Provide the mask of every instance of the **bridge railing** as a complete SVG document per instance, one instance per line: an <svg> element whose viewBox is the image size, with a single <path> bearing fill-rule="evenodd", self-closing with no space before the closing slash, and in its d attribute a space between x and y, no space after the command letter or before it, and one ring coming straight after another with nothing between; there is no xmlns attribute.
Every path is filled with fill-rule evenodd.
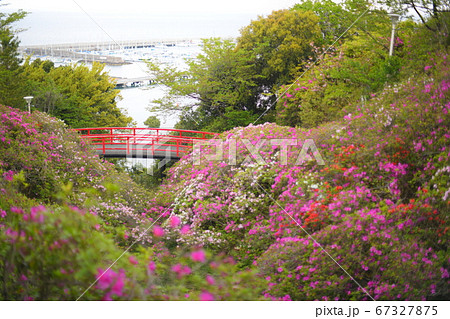
<svg viewBox="0 0 450 319"><path fill-rule="evenodd" d="M90 141L90 144L95 146L96 150L104 154L108 151L122 151L129 155L132 151L139 152L151 152L153 157L156 151L169 152L177 157L184 155L189 151L194 141L206 139L213 137L215 133L186 130L165 129L157 128L132 128L115 127L111 128L90 128L74 129L79 132L82 138Z"/></svg>

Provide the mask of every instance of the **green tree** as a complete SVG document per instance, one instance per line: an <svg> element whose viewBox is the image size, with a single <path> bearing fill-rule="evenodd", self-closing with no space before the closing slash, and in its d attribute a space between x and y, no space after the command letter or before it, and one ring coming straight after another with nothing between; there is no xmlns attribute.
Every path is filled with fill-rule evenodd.
<svg viewBox="0 0 450 319"><path fill-rule="evenodd" d="M385 11L372 8L369 16L362 15L369 8L369 3L364 0L347 1L335 6L325 1L308 1L295 7L295 10L313 10L320 19L320 23L322 27L326 46L317 49L319 59L315 61L310 61L297 71L296 81L281 89L277 105L277 123L283 125L313 127L323 122L333 120L342 115L340 111L351 104L370 99L370 94L379 91L387 84L391 84L399 80L401 66L405 63L402 59L404 54L401 40L396 43L396 55L388 58L388 47L391 22ZM339 38L339 46L330 47L326 41L334 41L335 37ZM347 17L344 31L339 30L341 21L343 17ZM339 25L335 27L329 21L333 21ZM331 30L327 36L325 30ZM337 34L347 30L347 33Z"/></svg>
<svg viewBox="0 0 450 319"><path fill-rule="evenodd" d="M37 61L32 62L26 61L24 67L30 89L35 97L34 103L38 109L49 113L63 120L70 126L74 128L85 127L118 127L127 126L132 123L132 118L127 116L117 107L116 100L119 96L119 91L115 89L115 85L107 73L103 71L105 66L95 62L91 68L84 65L77 65L63 66L56 68L46 61Z"/></svg>
<svg viewBox="0 0 450 319"><path fill-rule="evenodd" d="M258 86L257 82L260 77L256 72L250 55L241 50L237 50L234 42L217 38L203 40L202 53L195 59L188 62L188 70L182 71L169 67L163 68L156 63L148 63L150 69L155 75L158 81L170 88L169 94L162 99L154 101L154 105L151 111L176 112L181 112L181 121L177 124L177 128L194 129L204 129L211 125L218 127L212 123L216 121L222 121L236 112L245 113L247 118L258 111ZM191 98L191 103L183 109L179 107L180 103L179 99L186 96ZM218 130L224 130L228 127L223 127ZM244 121L243 126L249 123Z"/></svg>
<svg viewBox="0 0 450 319"><path fill-rule="evenodd" d="M391 25L390 20L385 11L381 9L374 1L362 0L347 0L337 3L330 0L308 0L294 6L292 10L303 11L310 11L317 15L320 20L319 24L321 29L322 38L317 44L323 46L328 46L337 42L337 45L349 40L362 36L370 38L371 42L376 44L388 52L389 48L388 43L384 40L390 33L390 29Z"/></svg>
<svg viewBox="0 0 450 319"><path fill-rule="evenodd" d="M314 56L314 52L311 43L317 41L320 37L319 19L314 13L307 11L281 10L272 12L268 17L260 17L249 25L241 30L241 35L238 39L237 49L252 54L256 68L256 73L262 75L261 81L259 83L261 93L271 92L272 88L277 88L281 85L289 82L293 80L292 71L299 65L309 57Z"/></svg>
<svg viewBox="0 0 450 319"><path fill-rule="evenodd" d="M255 121L275 100L275 94L280 85L292 80L298 65L314 54L311 43L320 36L319 18L311 12L283 10L274 12L266 18L261 17L242 30L237 44L231 41L219 39L204 40L202 54L188 63L188 70L180 71L169 67L163 68L156 63L149 63L150 70L155 74L158 81L171 89L165 98L156 101L151 111L177 112L181 111L180 121L176 124L177 128L209 130L219 132L238 126L245 126ZM191 97L194 101L183 109L179 109L179 97Z"/></svg>
<svg viewBox="0 0 450 319"><path fill-rule="evenodd" d="M39 110L47 113L51 115L55 115L55 109L63 103L63 96L60 91L60 89L49 74L52 69L54 69L54 64L50 61L44 61L37 59L30 63L30 58L27 58L24 64L23 71L24 69L24 75L27 81L28 91L34 96L33 103L34 107Z"/></svg>
<svg viewBox="0 0 450 319"><path fill-rule="evenodd" d="M17 36L18 31L13 28L14 23L23 19L28 14L22 10L18 10L17 12L10 13L0 12L0 103L15 106L24 105L25 103L22 97L27 93L25 89L24 80L22 76L20 66L21 60L19 57L18 49L20 41ZM5 4L0 4L0 10L4 5Z"/></svg>
<svg viewBox="0 0 450 319"><path fill-rule="evenodd" d="M155 116L149 116L143 124L150 128L159 128L161 124L160 120Z"/></svg>
<svg viewBox="0 0 450 319"><path fill-rule="evenodd" d="M450 4L450 0L379 0L380 3L385 4L399 12L407 15L413 12L420 20L427 29L434 32L439 32L448 31L448 16Z"/></svg>
<svg viewBox="0 0 450 319"><path fill-rule="evenodd" d="M295 5L292 9L296 11L307 11L314 12L319 18L319 24L322 35L319 39L317 44L321 45L325 45L333 43L337 39L345 32L348 22L348 14L343 7L343 5L330 0L324 0L320 1L314 0L308 0Z"/></svg>
<svg viewBox="0 0 450 319"><path fill-rule="evenodd" d="M404 16L409 18L416 17L429 32L423 40L431 39L440 46L448 47L450 44L449 30L450 31L450 0L377 0L382 4L386 5Z"/></svg>

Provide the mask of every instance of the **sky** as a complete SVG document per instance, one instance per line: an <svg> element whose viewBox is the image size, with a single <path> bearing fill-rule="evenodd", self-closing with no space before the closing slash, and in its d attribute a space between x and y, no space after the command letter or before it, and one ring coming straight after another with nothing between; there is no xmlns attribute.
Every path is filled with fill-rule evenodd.
<svg viewBox="0 0 450 319"><path fill-rule="evenodd" d="M30 13L26 18L16 24L17 28L24 30L19 35L22 45L67 43L68 42L91 42L115 40L122 40L182 38L235 37L239 35L239 30L260 16L268 16L273 10L288 9L302 0L176 0L175 0L0 0L1 4L10 4L1 8L9 13L21 9Z"/></svg>
<svg viewBox="0 0 450 319"><path fill-rule="evenodd" d="M20 9L33 12L44 11L78 12L82 9L89 13L132 13L138 11L142 13L167 13L194 12L201 13L205 12L214 13L253 13L256 15L265 15L274 10L290 8L300 0L194 0L6 0L2 3L9 3L9 8L14 9Z"/></svg>

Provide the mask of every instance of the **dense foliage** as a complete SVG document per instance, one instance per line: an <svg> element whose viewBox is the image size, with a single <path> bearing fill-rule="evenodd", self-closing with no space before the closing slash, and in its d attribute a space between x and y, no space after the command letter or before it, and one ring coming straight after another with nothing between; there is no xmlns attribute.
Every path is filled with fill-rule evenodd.
<svg viewBox="0 0 450 319"><path fill-rule="evenodd" d="M24 75L28 82L28 90L34 97L33 104L38 109L61 119L72 128L89 127L125 127L132 123L132 118L123 114L116 104L119 93L115 88L115 84L104 70L104 65L95 62L91 67L83 65L76 65L53 67L52 62L37 59L31 63L27 60L23 68Z"/></svg>
<svg viewBox="0 0 450 319"><path fill-rule="evenodd" d="M314 52L311 44L319 37L320 31L317 17L313 13L296 10L281 10L274 12L267 17L260 17L242 30L237 42L223 39L211 39L203 41L203 52L195 59L188 62L188 69L183 71L168 67L162 67L156 63L149 63L150 70L154 72L157 80L170 88L169 94L163 100L158 100L152 110L182 111L181 119L177 126L181 128L194 129L201 129L219 132L238 126L244 126L255 121L275 100L275 94L280 85L292 80L297 66ZM188 96L193 98L194 102L183 110L176 107L179 96Z"/></svg>
<svg viewBox="0 0 450 319"><path fill-rule="evenodd" d="M223 143L223 158L217 161L206 158L216 153L216 146L203 148L201 165L193 165L193 157L186 157L173 169L157 195L156 202L168 208L184 222L190 224L192 233L182 236L168 235L166 240L184 244L202 245L214 251L224 251L237 259L242 268L255 264L267 282L265 295L300 300L370 300L393 300L449 299L448 221L450 185L448 174L450 126L449 107L449 67L447 54L429 54L420 75L399 85L388 87L363 104L347 105L347 115L340 119L309 130L291 128L268 124L230 130L216 140ZM285 146L299 140L299 145L312 138L325 161L325 166L314 160L298 163L300 146L288 146L287 164L280 159L281 147L270 143L274 139L284 139ZM258 151L263 160L250 157L248 145ZM237 155L235 163L228 158L235 146Z"/></svg>
<svg viewBox="0 0 450 319"><path fill-rule="evenodd" d="M126 170L100 159L67 125L43 112L26 112L0 105L0 299L12 300L279 300L449 300L450 296L449 219L450 205L450 77L445 16L440 1L420 0L437 6L423 22L403 21L399 26L399 36L395 41L395 57L387 57L389 21L385 11L373 9L367 19L354 20L370 7L366 0L348 0L339 5L324 1L305 1L290 10L277 11L266 18L262 17L243 30L238 44L218 39L204 40L204 54L189 63L189 72L149 65L172 90L167 98L159 101L163 109L173 109L180 95L196 98L198 107L184 112L179 125L220 131L228 129L172 166L165 175L145 176L138 167ZM108 125L128 120L113 106L116 96L102 66L54 68L50 62L27 62L20 72L27 75L40 109L64 118L71 125ZM276 100L276 123L250 125ZM343 21L356 20L338 47L326 48L340 38ZM419 1L386 1L408 8ZM15 44L13 32L7 35L5 44ZM154 187L165 176L161 186L152 191L141 186ZM307 30L301 34L297 23Z"/></svg>
<svg viewBox="0 0 450 319"><path fill-rule="evenodd" d="M149 215L158 211L167 219L168 214L166 208L151 206L149 193L136 185L127 175L117 173L110 163L101 160L78 137L59 121L39 112L30 114L0 105L0 279L1 285L0 298L6 300L74 300L78 298L93 300L210 300L261 299L262 284L254 278L252 270L239 271L231 258L221 255L212 255L195 246L177 249L160 241L161 229ZM172 218L169 224L173 232L187 232L178 219Z"/></svg>
<svg viewBox="0 0 450 319"><path fill-rule="evenodd" d="M1 11L1 7L6 5L0 2L0 99L0 103L5 103L11 105L22 105L24 102L22 98L26 92L23 83L24 79L21 73L20 66L21 60L17 51L20 42L17 36L17 32L14 28L14 23L24 18L27 13L21 10L11 13L5 13Z"/></svg>

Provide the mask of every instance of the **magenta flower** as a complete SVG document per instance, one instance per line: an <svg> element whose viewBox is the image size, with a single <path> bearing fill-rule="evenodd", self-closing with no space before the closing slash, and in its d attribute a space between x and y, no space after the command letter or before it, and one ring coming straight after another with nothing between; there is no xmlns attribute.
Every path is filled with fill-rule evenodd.
<svg viewBox="0 0 450 319"><path fill-rule="evenodd" d="M150 263L148 265L148 270L152 273L155 271L156 267L156 265L154 261L150 261Z"/></svg>
<svg viewBox="0 0 450 319"><path fill-rule="evenodd" d="M215 299L213 295L209 292L207 291L203 291L200 295L199 297L200 301L214 301Z"/></svg>
<svg viewBox="0 0 450 319"><path fill-rule="evenodd" d="M117 295L117 296L121 296L123 295L124 281L126 277L123 269L121 269L116 277L116 280L112 288L111 289L111 293Z"/></svg>
<svg viewBox="0 0 450 319"><path fill-rule="evenodd" d="M164 231L161 227L157 226L154 226L153 231L153 235L156 237L160 237L164 236Z"/></svg>
<svg viewBox="0 0 450 319"><path fill-rule="evenodd" d="M180 233L183 235L185 235L189 233L190 231L190 227L187 225L185 225L181 228Z"/></svg>
<svg viewBox="0 0 450 319"><path fill-rule="evenodd" d="M175 228L179 226L181 222L180 218L177 216L172 216L170 219L170 226L173 228Z"/></svg>
<svg viewBox="0 0 450 319"><path fill-rule="evenodd" d="M10 208L11 212L18 214L23 214L24 212L21 208L15 207L14 206Z"/></svg>
<svg viewBox="0 0 450 319"><path fill-rule="evenodd" d="M10 170L4 173L3 174L4 179L8 181L12 181L14 177L14 175L15 175L13 171Z"/></svg>
<svg viewBox="0 0 450 319"><path fill-rule="evenodd" d="M182 271L182 266L181 264L177 264L173 266L172 266L171 270L174 272L179 273Z"/></svg>
<svg viewBox="0 0 450 319"><path fill-rule="evenodd" d="M426 71L432 68L432 66L425 66L424 69Z"/></svg>
<svg viewBox="0 0 450 319"><path fill-rule="evenodd" d="M173 266L172 266L171 270L177 274L179 279L180 278L184 276L184 275L188 275L192 272L190 267L181 265L182 264L177 264Z"/></svg>
<svg viewBox="0 0 450 319"><path fill-rule="evenodd" d="M205 253L203 250L199 250L191 253L191 259L196 262L205 262L206 258Z"/></svg>
<svg viewBox="0 0 450 319"><path fill-rule="evenodd" d="M101 268L100 270L99 268L97 277L98 281L97 284L97 288L103 290L107 289L111 284L113 280L113 279L116 274L113 270L109 269L104 272Z"/></svg>
<svg viewBox="0 0 450 319"><path fill-rule="evenodd" d="M134 265L137 265L139 263L136 257L134 256L130 256L129 258L129 262Z"/></svg>
<svg viewBox="0 0 450 319"><path fill-rule="evenodd" d="M123 296L123 290L125 283L126 276L124 270L122 269L117 273L110 269L104 271L101 269L98 270L97 278L98 280L96 288L103 290L109 290L105 295L103 299L106 300L112 300L110 295Z"/></svg>

